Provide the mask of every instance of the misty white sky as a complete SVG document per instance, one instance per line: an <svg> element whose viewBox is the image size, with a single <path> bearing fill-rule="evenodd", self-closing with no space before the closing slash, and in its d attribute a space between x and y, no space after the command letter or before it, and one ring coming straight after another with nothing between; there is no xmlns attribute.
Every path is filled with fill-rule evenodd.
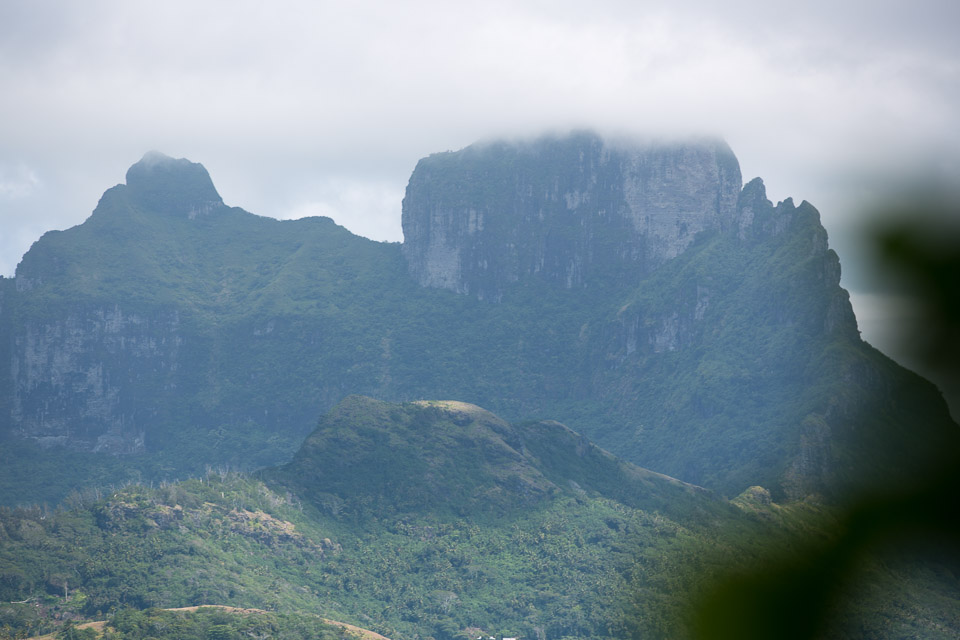
<svg viewBox="0 0 960 640"><path fill-rule="evenodd" d="M205 164L226 203L275 218L327 215L356 233L378 239L400 241L400 204L406 182L419 157L500 135L525 136L577 127L636 134L715 134L726 139L739 157L745 180L761 175L774 202L790 196L817 205L843 263L846 286L856 290L861 262L855 245L863 200L916 175L954 181L960 173L960 6L956 1L868 2L709 2L565 1L405 2L182 2L5 0L0 11L0 274L10 276L23 253L45 231L81 224L106 188L123 181L125 170L150 148Z"/></svg>

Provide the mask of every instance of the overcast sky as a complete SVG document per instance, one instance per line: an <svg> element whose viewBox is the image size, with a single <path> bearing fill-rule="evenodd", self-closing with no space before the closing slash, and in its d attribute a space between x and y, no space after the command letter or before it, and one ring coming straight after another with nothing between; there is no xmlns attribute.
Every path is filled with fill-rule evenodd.
<svg viewBox="0 0 960 640"><path fill-rule="evenodd" d="M739 157L745 180L761 175L774 202L791 196L817 205L843 263L846 286L857 290L860 264L855 245L863 200L916 173L953 181L960 173L960 3L952 1L778 2L711 1L662 4L633 1L443 2L180 2L1 0L0 17L0 275L11 275L21 256L44 231L81 224L106 188L123 181L126 169L150 148L205 164L226 203L276 218L327 215L356 233L380 240L401 241L400 209L404 186L418 158L433 152L460 148L480 139L588 127L604 132L648 134L713 134L725 138Z"/></svg>

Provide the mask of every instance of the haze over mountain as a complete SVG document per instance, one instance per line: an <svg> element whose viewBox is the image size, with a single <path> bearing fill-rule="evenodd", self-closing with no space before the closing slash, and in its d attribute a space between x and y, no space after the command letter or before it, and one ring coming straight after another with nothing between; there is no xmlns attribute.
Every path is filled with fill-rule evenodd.
<svg viewBox="0 0 960 640"><path fill-rule="evenodd" d="M414 169L403 205L404 245L376 243L353 235L326 218L275 221L224 205L203 166L152 152L128 171L126 183L108 190L84 225L44 235L23 258L14 280L2 280L3 432L17 444L60 445L76 451L129 454L125 463L150 477L175 477L221 463L248 469L289 459L321 413L352 392L389 400L451 398L487 406L512 419L559 419L627 460L731 496L756 483L789 498L840 491L869 477L909 475L912 464L954 444L957 433L936 390L860 341L846 292L839 287L840 264L811 204L769 203L759 178L742 185L737 160L725 144L705 139L670 144L607 139L585 132L524 142L487 143L424 158ZM6 474L15 482L25 455L11 452ZM91 469L115 464L94 455ZM36 454L41 459L63 453L55 447Z"/></svg>

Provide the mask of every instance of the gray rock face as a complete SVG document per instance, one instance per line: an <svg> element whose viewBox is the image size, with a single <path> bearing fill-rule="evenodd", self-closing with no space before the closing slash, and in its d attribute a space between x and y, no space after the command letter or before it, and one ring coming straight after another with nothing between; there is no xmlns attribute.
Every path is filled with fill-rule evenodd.
<svg viewBox="0 0 960 640"><path fill-rule="evenodd" d="M67 445L74 449L115 453L132 453L144 450L145 438L137 414L150 411L151 403L143 391L150 393L161 388L178 366L178 353L182 340L179 334L179 320L175 312L163 317L147 318L137 314L126 314L117 306L76 312L44 324L28 326L23 334L15 338L11 364L11 374L14 386L11 413L17 434L47 444Z"/></svg>
<svg viewBox="0 0 960 640"><path fill-rule="evenodd" d="M606 141L592 134L580 134L558 139L546 138L531 143L476 145L454 153L435 154L420 161L411 177L403 203L404 252L411 273L420 284L498 300L509 283L533 276L567 288L580 288L602 276L626 285L684 251L700 232L720 230L737 225L741 176L737 160L725 143L714 141L665 145Z"/></svg>
<svg viewBox="0 0 960 640"><path fill-rule="evenodd" d="M720 142L662 148L624 150L623 188L626 204L625 214L629 216L639 241L643 242L648 259L648 266L657 266L666 260L677 256L689 246L697 233L729 227L735 222L741 179L738 162L729 149Z"/></svg>

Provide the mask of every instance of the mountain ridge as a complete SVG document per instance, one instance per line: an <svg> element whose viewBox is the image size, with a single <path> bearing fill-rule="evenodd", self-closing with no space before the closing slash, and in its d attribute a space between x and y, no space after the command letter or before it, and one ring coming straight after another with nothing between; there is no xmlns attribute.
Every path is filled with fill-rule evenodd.
<svg viewBox="0 0 960 640"><path fill-rule="evenodd" d="M659 264L625 248L635 236L623 195L624 151L610 152L602 170L603 144L597 137L583 134L513 146L505 144L445 154L415 170L403 205L409 222L422 210L470 229L470 201L500 212L457 241L477 243L477 256L506 255L505 271L468 261L478 289L425 287L409 274L412 248L360 239L327 219L276 221L223 205L203 166L149 154L132 173L133 184L110 189L84 225L44 235L25 255L14 282L4 280L0 310L1 366L0 432L20 443L65 444L80 450L133 454L128 463L159 480L198 472L211 463L251 469L287 461L324 412L352 392L395 402L442 396L489 407L511 420L559 419L630 462L733 496L752 485L768 486L777 498L842 493L862 481L904 476L931 451L953 447L957 430L933 387L922 383L860 341L847 294L839 285L839 261L811 204L770 203L759 179L740 187L726 224L675 231L685 250ZM699 153L637 150L676 163L655 165L693 184L683 156L714 158L703 193L726 194L718 167L735 162L715 146ZM524 236L510 221L525 221L552 243L511 254L510 241ZM567 280L578 261L590 278ZM420 186L443 187L437 201ZM664 186L664 203L677 195ZM11 456L10 477L21 462Z"/></svg>

